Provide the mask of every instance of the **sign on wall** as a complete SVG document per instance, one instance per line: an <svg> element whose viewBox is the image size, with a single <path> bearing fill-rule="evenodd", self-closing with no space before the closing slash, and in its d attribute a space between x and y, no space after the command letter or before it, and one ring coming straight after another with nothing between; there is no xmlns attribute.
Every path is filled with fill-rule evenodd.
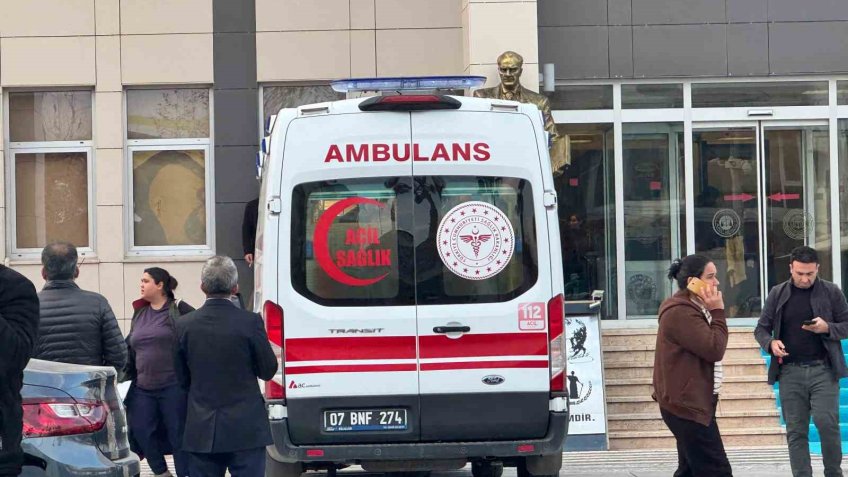
<svg viewBox="0 0 848 477"><path fill-rule="evenodd" d="M566 332L568 359L566 379L570 405L570 419L568 435L606 434L605 398L600 340L600 326L598 314L579 316L566 316Z"/></svg>

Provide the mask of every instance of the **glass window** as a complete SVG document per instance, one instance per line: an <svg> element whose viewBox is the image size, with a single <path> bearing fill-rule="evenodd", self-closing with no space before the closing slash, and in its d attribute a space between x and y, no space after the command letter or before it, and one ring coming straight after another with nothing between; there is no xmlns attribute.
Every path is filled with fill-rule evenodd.
<svg viewBox="0 0 848 477"><path fill-rule="evenodd" d="M588 110L613 109L613 89L612 85L570 85L568 86L556 86L554 93L548 94L552 110Z"/></svg>
<svg viewBox="0 0 848 477"><path fill-rule="evenodd" d="M17 152L13 154L15 178L15 236L17 249L39 249L51 242L59 240L68 241L78 246L86 247L89 243L88 164L88 155L86 151L71 152Z"/></svg>
<svg viewBox="0 0 848 477"><path fill-rule="evenodd" d="M759 210L761 205L758 182L760 168L757 157L756 130L751 128L718 128L693 131L694 192L695 196L695 238L696 252L710 258L716 264L728 318L758 317L761 311L761 285L760 272L763 266L760 256L760 227Z"/></svg>
<svg viewBox="0 0 848 477"><path fill-rule="evenodd" d="M440 304L504 302L513 299L528 290L537 282L538 270L536 236L532 190L529 182L521 179L501 177L461 176L415 177L415 250L417 303L421 305ZM483 212L489 218L466 222L461 218L470 206L472 216L480 204L491 209ZM449 257L450 253L437 245L450 245L453 237L454 261Z"/></svg>
<svg viewBox="0 0 848 477"><path fill-rule="evenodd" d="M769 266L768 271L767 290L790 278L789 255L796 246L805 245L815 248L818 252L820 263L820 275L827 280L832 276L830 220L830 171L828 127L823 126L787 126L763 128L764 159L766 170L764 188L767 262Z"/></svg>
<svg viewBox="0 0 848 477"><path fill-rule="evenodd" d="M9 94L9 123L10 141L15 142L78 141L92 140L92 100L90 91L61 91L59 92L14 92Z"/></svg>
<svg viewBox="0 0 848 477"><path fill-rule="evenodd" d="M843 291L848 297L848 119L839 119L838 124L839 169L839 190L841 245L840 249L842 265L842 287Z"/></svg>
<svg viewBox="0 0 848 477"><path fill-rule="evenodd" d="M837 105L848 105L848 81L837 81Z"/></svg>
<svg viewBox="0 0 848 477"><path fill-rule="evenodd" d="M335 91L328 85L313 85L309 86L264 86L262 90L263 94L263 108L264 120L266 120L271 116L277 114L281 109L296 107L304 105L345 99L346 95Z"/></svg>
<svg viewBox="0 0 848 477"><path fill-rule="evenodd" d="M714 83L692 84L692 106L696 108L755 107L782 106L815 106L828 104L828 81L799 81L797 82L774 82Z"/></svg>
<svg viewBox="0 0 848 477"><path fill-rule="evenodd" d="M340 306L389 306L414 304L413 259L413 238L408 224L402 223L404 214L411 215L409 192L411 188L409 180L381 178L374 179L326 181L303 184L296 187L291 198L293 210L291 232L292 247L291 268L293 287L302 295L320 304Z"/></svg>
<svg viewBox="0 0 848 477"><path fill-rule="evenodd" d="M206 149L136 149L132 153L134 246L174 246L203 244L207 243L206 228Z"/></svg>
<svg viewBox="0 0 848 477"><path fill-rule="evenodd" d="M554 182L558 198L558 209L566 300L588 300L593 290L605 290L602 315L603 319L617 319L614 175L614 151L613 126L609 124L562 124L557 126L559 134L563 137L567 137L571 164L561 175L555 177Z"/></svg>
<svg viewBox="0 0 848 477"><path fill-rule="evenodd" d="M515 178L430 176L411 180L400 178L352 179L301 184L295 188L292 198L292 280L294 288L302 295L318 303L340 306L380 306L502 302L515 298L533 286L538 278L538 266L533 201L529 182ZM480 218L473 216L476 207L489 207ZM454 238L454 248L443 232ZM466 221L464 211L471 217Z"/></svg>
<svg viewBox="0 0 848 477"><path fill-rule="evenodd" d="M683 84L625 84L621 86L622 102L622 109L628 109L683 108Z"/></svg>
<svg viewBox="0 0 848 477"><path fill-rule="evenodd" d="M173 253L174 251L208 253L211 249L211 208L209 204L210 172L210 90L200 88L175 88L171 89L140 89L127 91L127 122L128 158L132 206L132 213L128 220L130 231L130 253Z"/></svg>
<svg viewBox="0 0 848 477"><path fill-rule="evenodd" d="M91 91L40 91L36 92L12 92L8 93L9 163L7 181L12 200L9 206L10 228L9 245L11 257L26 258L38 255L43 247L54 241L69 241L79 248L82 254L89 253L91 247L93 203L90 187L91 180L92 96Z"/></svg>
<svg viewBox="0 0 848 477"><path fill-rule="evenodd" d="M671 282L665 277L671 260L684 254L682 245L685 241L685 223L683 195L683 125L679 123L623 124L623 141L624 211L626 310L628 318L656 318L659 304L672 293Z"/></svg>
<svg viewBox="0 0 848 477"><path fill-rule="evenodd" d="M127 91L127 139L133 140L148 139L209 138L210 131L209 89L180 88L178 89L140 89Z"/></svg>

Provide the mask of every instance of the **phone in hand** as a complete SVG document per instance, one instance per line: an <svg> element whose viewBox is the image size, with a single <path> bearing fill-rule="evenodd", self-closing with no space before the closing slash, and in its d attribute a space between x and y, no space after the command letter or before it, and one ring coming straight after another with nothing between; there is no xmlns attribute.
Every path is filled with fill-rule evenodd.
<svg viewBox="0 0 848 477"><path fill-rule="evenodd" d="M802 322L803 327L804 326L810 326L815 324L815 321L813 320L806 320Z"/></svg>
<svg viewBox="0 0 848 477"><path fill-rule="evenodd" d="M703 297L706 289L708 285L702 280L696 277L688 282L687 289L694 294L698 296Z"/></svg>

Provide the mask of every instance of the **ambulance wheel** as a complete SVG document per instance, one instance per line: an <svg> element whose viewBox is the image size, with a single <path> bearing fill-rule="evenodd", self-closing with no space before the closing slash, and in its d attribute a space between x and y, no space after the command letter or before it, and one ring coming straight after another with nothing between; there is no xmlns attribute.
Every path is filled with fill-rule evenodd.
<svg viewBox="0 0 848 477"><path fill-rule="evenodd" d="M300 477L304 470L303 464L299 463L291 463L279 462L271 458L266 452L266 464L265 477Z"/></svg>
<svg viewBox="0 0 848 477"><path fill-rule="evenodd" d="M503 473L503 465L501 462L481 461L476 461L471 464L472 477L501 477Z"/></svg>

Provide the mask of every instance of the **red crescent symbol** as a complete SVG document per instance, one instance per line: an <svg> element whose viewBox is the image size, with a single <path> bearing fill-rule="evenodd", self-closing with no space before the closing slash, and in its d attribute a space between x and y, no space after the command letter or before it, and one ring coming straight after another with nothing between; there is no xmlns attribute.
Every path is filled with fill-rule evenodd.
<svg viewBox="0 0 848 477"><path fill-rule="evenodd" d="M317 222L313 237L313 245L317 261L323 270L334 280L343 284L353 286L367 286L378 282L387 276L388 272L378 277L367 279L362 279L351 276L338 268L331 258L328 241L329 230L336 218L346 209L352 206L362 204L369 204L384 208L384 204L376 200L362 197L351 197L335 203L323 213Z"/></svg>

